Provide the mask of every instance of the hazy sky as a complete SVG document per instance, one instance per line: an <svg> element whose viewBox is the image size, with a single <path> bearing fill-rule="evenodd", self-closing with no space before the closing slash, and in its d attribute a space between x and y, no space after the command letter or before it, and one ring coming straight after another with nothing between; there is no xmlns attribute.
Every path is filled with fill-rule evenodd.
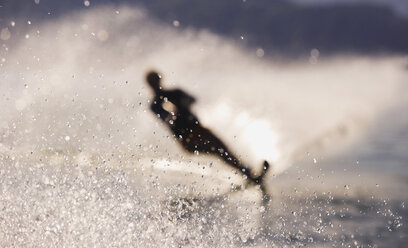
<svg viewBox="0 0 408 248"><path fill-rule="evenodd" d="M336 4L341 4L348 3L346 4L352 3L350 4L357 3L363 3L378 4L382 5L389 6L397 13L403 16L408 18L408 1L404 0L287 0L289 1L296 2L296 3L308 5L309 4L319 4L323 5Z"/></svg>

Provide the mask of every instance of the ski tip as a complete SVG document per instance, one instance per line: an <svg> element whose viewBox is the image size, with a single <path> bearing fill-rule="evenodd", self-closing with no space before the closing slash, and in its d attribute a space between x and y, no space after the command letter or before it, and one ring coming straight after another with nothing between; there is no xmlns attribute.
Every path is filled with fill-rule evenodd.
<svg viewBox="0 0 408 248"><path fill-rule="evenodd" d="M265 174L269 168L270 167L269 163L265 160L263 164L263 174Z"/></svg>
<svg viewBox="0 0 408 248"><path fill-rule="evenodd" d="M262 172L260 176L254 179L254 182L257 184L262 184L263 178L267 172L270 167L269 163L265 160L263 163L263 168Z"/></svg>

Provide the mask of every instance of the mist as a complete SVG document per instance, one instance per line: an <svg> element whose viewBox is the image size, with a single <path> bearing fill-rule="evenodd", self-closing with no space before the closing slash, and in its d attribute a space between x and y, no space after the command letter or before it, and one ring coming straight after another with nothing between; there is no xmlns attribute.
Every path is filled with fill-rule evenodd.
<svg viewBox="0 0 408 248"><path fill-rule="evenodd" d="M1 122L2 146L24 149L69 149L100 153L105 150L133 151L139 146L150 147L155 156L163 157L174 154L190 157L176 144L168 130L150 112L149 107L152 94L146 86L144 76L149 69L159 70L166 88L181 88L198 98L194 111L202 123L219 135L244 162L256 168L264 159L273 162L275 173L281 172L291 165L296 156L318 147L323 152L340 152L342 147L349 145L361 138L383 112L392 107L398 105L401 100L400 92L406 79L405 58L393 57L370 57L339 56L320 59L318 50L313 50L309 59L292 62L280 62L264 57L262 53L238 45L232 41L204 30L180 29L176 26L164 25L151 20L143 9L125 6L117 8L107 6L79 12L48 22L37 24L32 22L32 28L22 33L18 27L27 25L18 21L9 27L10 37L19 42L3 46L1 84L3 113Z"/></svg>
<svg viewBox="0 0 408 248"><path fill-rule="evenodd" d="M236 247L254 246L275 247L312 245L318 247L351 245L404 247L406 240L406 183L408 100L405 93L407 89L407 56L365 56L338 53L334 56L327 56L317 48L310 48L310 55L296 59L268 56L268 49L249 45L205 29L188 28L177 20L168 23L152 18L146 10L132 6L99 5L92 8L85 5L84 9L48 19L12 19L0 28L0 102L2 109L0 120L0 246L24 246L47 247L51 246ZM248 166L259 172L264 159L272 165L263 182L270 197L257 186L244 185L242 175L214 156L186 153L165 125L149 109L154 94L145 82L146 72L156 70L162 75L163 88L180 88L197 99L192 108L202 125L210 129ZM384 175L393 167L399 167L390 178ZM317 173L310 173L310 163Z"/></svg>

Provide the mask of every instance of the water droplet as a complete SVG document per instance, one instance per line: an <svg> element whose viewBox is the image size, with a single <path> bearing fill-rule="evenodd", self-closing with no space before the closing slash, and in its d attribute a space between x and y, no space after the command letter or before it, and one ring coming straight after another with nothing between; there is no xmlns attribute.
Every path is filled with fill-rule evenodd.
<svg viewBox="0 0 408 248"><path fill-rule="evenodd" d="M315 58L319 57L320 53L318 49L315 48L310 51L310 55L313 57L317 57Z"/></svg>
<svg viewBox="0 0 408 248"><path fill-rule="evenodd" d="M261 57L265 56L263 55L265 54L263 49L262 48L258 48L256 51L256 56L261 58Z"/></svg>
<svg viewBox="0 0 408 248"><path fill-rule="evenodd" d="M100 41L106 41L109 37L109 33L105 30L100 30L99 32L98 30L97 37Z"/></svg>
<svg viewBox="0 0 408 248"><path fill-rule="evenodd" d="M0 39L2 40L6 40L10 39L11 35L11 33L8 28L3 28L2 30L1 28L0 35Z"/></svg>
<svg viewBox="0 0 408 248"><path fill-rule="evenodd" d="M84 2L84 6L89 7L90 5L90 1L86 0Z"/></svg>
<svg viewBox="0 0 408 248"><path fill-rule="evenodd" d="M314 64L315 64L319 61L318 60L320 53L318 49L312 49L310 52L309 63Z"/></svg>
<svg viewBox="0 0 408 248"><path fill-rule="evenodd" d="M65 140L68 141L70 140L70 136L65 136Z"/></svg>
<svg viewBox="0 0 408 248"><path fill-rule="evenodd" d="M174 28L175 27L179 27L180 26L180 22L178 20L174 20L173 23Z"/></svg>

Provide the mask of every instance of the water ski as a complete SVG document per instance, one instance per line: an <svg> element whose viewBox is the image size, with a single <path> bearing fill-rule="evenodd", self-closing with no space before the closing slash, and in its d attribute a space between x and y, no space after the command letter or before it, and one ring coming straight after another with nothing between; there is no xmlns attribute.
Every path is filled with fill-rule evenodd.
<svg viewBox="0 0 408 248"><path fill-rule="evenodd" d="M250 182L250 183L259 185L263 183L263 179L267 172L270 166L269 163L265 160L263 164L263 168L260 176L254 178L252 177L248 177L248 179Z"/></svg>

